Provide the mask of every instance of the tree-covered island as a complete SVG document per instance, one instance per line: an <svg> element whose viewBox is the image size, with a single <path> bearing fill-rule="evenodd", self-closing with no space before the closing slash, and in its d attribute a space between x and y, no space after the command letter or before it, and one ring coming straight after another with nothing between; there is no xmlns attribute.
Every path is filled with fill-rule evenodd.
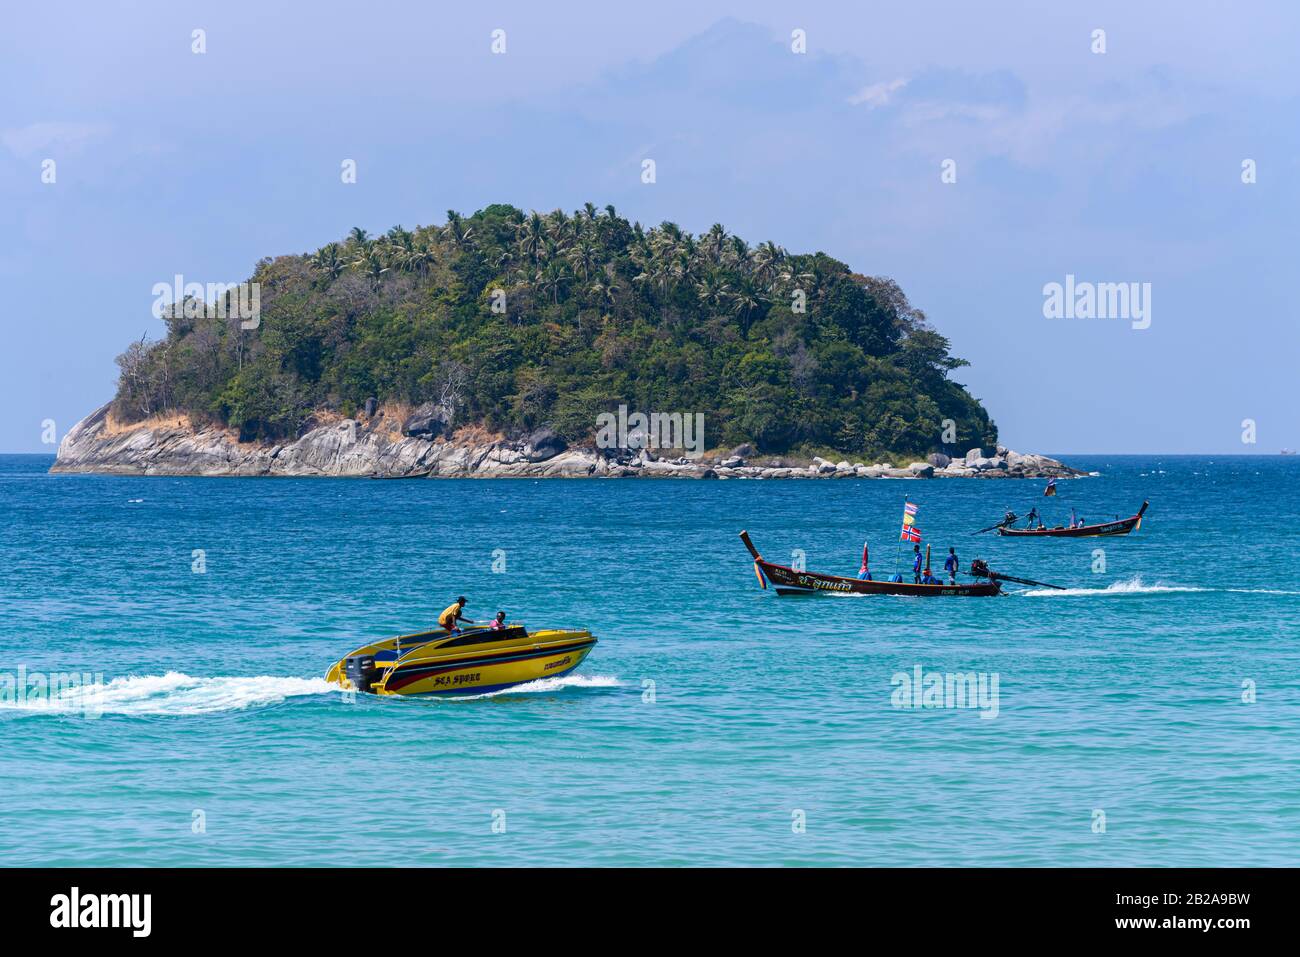
<svg viewBox="0 0 1300 957"><path fill-rule="evenodd" d="M229 426L245 441L293 439L321 411L352 417L369 403L436 404L453 428L472 424L511 437L548 425L571 445L591 442L599 414L618 408L704 414L710 449L750 443L763 454L830 454L876 461L995 445L998 433L986 410L949 374L965 364L892 280L861 275L824 253L792 254L770 241L753 246L718 225L695 237L669 221L651 229L589 204L574 213L525 213L509 205L492 205L467 218L450 211L445 224L370 235L362 228L309 254L262 259L249 280L259 286L260 314L254 328L230 311L218 318L208 304L184 301L165 315L166 336L137 343L118 359L122 372L111 413L121 424L182 412L195 424Z"/></svg>

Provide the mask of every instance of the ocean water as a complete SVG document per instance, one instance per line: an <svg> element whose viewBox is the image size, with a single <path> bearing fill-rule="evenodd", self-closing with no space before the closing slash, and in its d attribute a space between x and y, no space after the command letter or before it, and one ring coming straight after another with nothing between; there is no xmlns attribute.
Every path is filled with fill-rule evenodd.
<svg viewBox="0 0 1300 957"><path fill-rule="evenodd" d="M12 865L1296 865L1300 854L1300 585L1287 570L1300 545L1300 459L1276 457L1072 457L1099 476L1061 484L1058 499L1041 499L1041 481L413 481L194 479L47 475L50 457L0 456L0 679L10 676L0 711L0 860ZM531 626L587 626L601 643L573 676L490 696L457 700L349 699L320 680L328 665L366 640L425 627L460 592L480 619L500 609ZM787 597L760 590L737 531L746 527L765 556L787 564L800 548L810 569L854 574L865 537L878 575L892 570L904 496L919 504L919 524L940 565L949 544L999 570L1067 586L1065 593L1017 586L998 599ZM1089 521L1132 513L1148 497L1152 506L1138 534L1118 539L1018 541L970 532L1037 503L1053 518L1075 506ZM897 674L984 673L981 707L899 707ZM105 685L80 698L18 699L20 674L100 673Z"/></svg>

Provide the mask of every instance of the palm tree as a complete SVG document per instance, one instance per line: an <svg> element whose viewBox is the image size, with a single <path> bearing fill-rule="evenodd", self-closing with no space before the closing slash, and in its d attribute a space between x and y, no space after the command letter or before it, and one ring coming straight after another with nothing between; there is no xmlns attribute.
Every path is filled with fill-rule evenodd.
<svg viewBox="0 0 1300 957"><path fill-rule="evenodd" d="M584 239L569 251L567 258L571 265L576 269L581 268L584 281L589 280L591 268L597 263L597 252L594 246L588 241Z"/></svg>
<svg viewBox="0 0 1300 957"><path fill-rule="evenodd" d="M728 237L725 229L720 223L714 223L704 237L703 243L707 252L715 263L721 262Z"/></svg>
<svg viewBox="0 0 1300 957"><path fill-rule="evenodd" d="M372 242L367 231L360 227L354 227L350 230L348 241L351 246L357 249L364 251L368 250Z"/></svg>
<svg viewBox="0 0 1300 957"><path fill-rule="evenodd" d="M743 334L748 335L751 317L761 306L764 300L750 283L746 282L731 292L731 311L740 321Z"/></svg>
<svg viewBox="0 0 1300 957"><path fill-rule="evenodd" d="M541 287L543 291L550 290L554 303L558 305L559 297L564 285L572 280L568 269L562 260L554 259L547 263L542 273Z"/></svg>
<svg viewBox="0 0 1300 957"><path fill-rule="evenodd" d="M462 216L454 210L447 210L447 224L443 229L443 235L454 248L461 249L466 245L473 232L472 227L467 227Z"/></svg>
<svg viewBox="0 0 1300 957"><path fill-rule="evenodd" d="M748 270L750 263L750 251L748 245L744 240L737 236L731 236L729 240L729 257L734 264L742 270Z"/></svg>
<svg viewBox="0 0 1300 957"><path fill-rule="evenodd" d="M310 266L315 270L327 276L332 283L346 269L346 264L340 254L342 249L338 243L332 242L322 247L309 261Z"/></svg>
<svg viewBox="0 0 1300 957"><path fill-rule="evenodd" d="M770 285L772 280L776 277L786 255L785 251L769 240L758 247L754 254L753 259L755 275L762 281Z"/></svg>
<svg viewBox="0 0 1300 957"><path fill-rule="evenodd" d="M423 242L406 253L402 261L402 268L408 271L415 271L422 275L426 275L428 271L436 262L436 255L431 246Z"/></svg>
<svg viewBox="0 0 1300 957"><path fill-rule="evenodd" d="M413 247L414 236L410 231L406 230L399 224L390 229L385 237L389 243L403 250L408 251Z"/></svg>
<svg viewBox="0 0 1300 957"><path fill-rule="evenodd" d="M358 268L371 280L372 289L378 291L382 282L383 274L388 271L388 267L384 260L382 253L377 248L371 248L364 257L360 258L353 264Z"/></svg>
<svg viewBox="0 0 1300 957"><path fill-rule="evenodd" d="M557 243L561 243L567 238L571 228L571 221L562 209L556 209L548 215L548 233Z"/></svg>
<svg viewBox="0 0 1300 957"><path fill-rule="evenodd" d="M535 211L516 228L519 235L519 246L522 254L535 263L543 246L546 238L546 222L540 214Z"/></svg>
<svg viewBox="0 0 1300 957"><path fill-rule="evenodd" d="M608 309L616 304L619 293L619 288L612 279L603 282L599 280L588 288L588 292L596 301L602 309Z"/></svg>
<svg viewBox="0 0 1300 957"><path fill-rule="evenodd" d="M730 296L730 287L718 273L711 273L696 285L697 295L700 302L716 310L720 310L724 308Z"/></svg>

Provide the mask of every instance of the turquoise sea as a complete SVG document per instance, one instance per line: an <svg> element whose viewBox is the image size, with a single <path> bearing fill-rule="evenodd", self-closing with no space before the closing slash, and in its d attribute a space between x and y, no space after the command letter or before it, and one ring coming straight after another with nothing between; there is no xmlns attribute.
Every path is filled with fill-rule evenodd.
<svg viewBox="0 0 1300 957"><path fill-rule="evenodd" d="M1286 570L1300 547L1300 459L1277 457L1064 457L1100 476L1062 483L1058 499L1043 499L1041 481L407 481L139 478L47 475L51 457L0 456L0 743L0 860L13 865L1296 865L1300 855L1300 586ZM530 688L464 700L348 699L319 680L330 663L366 640L425 627L460 592L478 619L502 609L530 626L590 627L601 642L577 673ZM855 574L864 537L872 543L875 572L890 572L904 497L919 505L918 523L940 562L949 545L1002 571L1069 586L1063 594L1019 587L996 599L782 598L759 589L737 531L746 527L765 556L784 563L800 548L810 569ZM1126 539L1019 541L969 533L1037 503L1057 518L1074 506L1089 520L1131 514L1146 497L1152 504L1140 532ZM999 683L993 708L896 708L894 675L980 672ZM17 678L67 672L102 674L105 686L88 694L19 700Z"/></svg>

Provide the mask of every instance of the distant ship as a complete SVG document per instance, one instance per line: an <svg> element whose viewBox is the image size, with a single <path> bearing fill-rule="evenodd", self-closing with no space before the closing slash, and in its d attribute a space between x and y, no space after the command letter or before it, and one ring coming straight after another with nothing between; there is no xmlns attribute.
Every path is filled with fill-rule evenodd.
<svg viewBox="0 0 1300 957"><path fill-rule="evenodd" d="M1297 454L1295 450L1287 448L1283 448L1280 452L1281 455L1293 455Z"/></svg>

